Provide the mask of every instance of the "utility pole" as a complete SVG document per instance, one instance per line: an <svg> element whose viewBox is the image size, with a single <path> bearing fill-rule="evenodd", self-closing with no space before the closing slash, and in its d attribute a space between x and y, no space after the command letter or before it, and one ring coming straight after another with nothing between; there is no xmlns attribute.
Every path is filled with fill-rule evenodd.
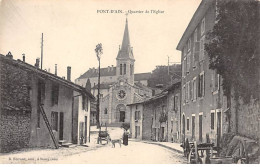
<svg viewBox="0 0 260 167"><path fill-rule="evenodd" d="M100 128L99 113L100 115L100 60L101 56L103 53L102 45L100 42L97 46L96 44L96 48L95 50L99 64L98 71L99 71L98 76L98 89L97 104L97 112L96 116L97 124L97 128Z"/></svg>
<svg viewBox="0 0 260 167"><path fill-rule="evenodd" d="M42 70L43 58L43 34L42 32L41 45L41 68Z"/></svg>

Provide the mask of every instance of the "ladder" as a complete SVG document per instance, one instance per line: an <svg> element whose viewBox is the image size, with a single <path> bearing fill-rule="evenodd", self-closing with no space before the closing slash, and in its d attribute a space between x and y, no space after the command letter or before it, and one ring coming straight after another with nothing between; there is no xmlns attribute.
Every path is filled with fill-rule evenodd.
<svg viewBox="0 0 260 167"><path fill-rule="evenodd" d="M51 137L56 149L60 148L59 147L58 143L55 138L54 133L53 135L52 129L49 122L44 110L42 104L40 104L39 107L44 120L49 131Z"/></svg>

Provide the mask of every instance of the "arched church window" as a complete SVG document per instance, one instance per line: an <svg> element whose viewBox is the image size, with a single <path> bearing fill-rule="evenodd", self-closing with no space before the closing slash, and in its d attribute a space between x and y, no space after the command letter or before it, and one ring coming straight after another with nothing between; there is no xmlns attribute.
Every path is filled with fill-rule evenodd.
<svg viewBox="0 0 260 167"><path fill-rule="evenodd" d="M126 64L124 64L124 74L126 74Z"/></svg>

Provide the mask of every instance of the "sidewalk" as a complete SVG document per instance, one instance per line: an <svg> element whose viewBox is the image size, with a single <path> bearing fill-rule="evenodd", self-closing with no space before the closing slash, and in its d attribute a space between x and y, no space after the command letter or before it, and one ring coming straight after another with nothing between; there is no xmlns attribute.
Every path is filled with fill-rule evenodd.
<svg viewBox="0 0 260 167"><path fill-rule="evenodd" d="M178 143L164 142L160 142L150 141L142 140L130 139L130 141L142 142L144 143L157 145L165 148L170 149L179 153L183 154L183 149L180 145L182 144Z"/></svg>

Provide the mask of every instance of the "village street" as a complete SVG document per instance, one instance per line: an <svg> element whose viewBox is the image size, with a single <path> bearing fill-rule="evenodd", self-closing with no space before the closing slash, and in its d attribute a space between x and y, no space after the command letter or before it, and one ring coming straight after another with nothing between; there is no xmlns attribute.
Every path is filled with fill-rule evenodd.
<svg viewBox="0 0 260 167"><path fill-rule="evenodd" d="M12 154L4 154L0 156L0 163L11 163L18 164L16 163L26 164L30 163L39 164L43 164L47 163L54 164L62 163L71 164L116 164L124 163L129 164L175 164L186 163L186 161L182 154L164 147L140 141L129 141L129 145L127 146L122 145L121 148L116 142L116 147L112 149L111 144L105 145L98 145L98 147L95 146L95 148L79 146L71 148L49 149L39 149L22 152L16 152Z"/></svg>

